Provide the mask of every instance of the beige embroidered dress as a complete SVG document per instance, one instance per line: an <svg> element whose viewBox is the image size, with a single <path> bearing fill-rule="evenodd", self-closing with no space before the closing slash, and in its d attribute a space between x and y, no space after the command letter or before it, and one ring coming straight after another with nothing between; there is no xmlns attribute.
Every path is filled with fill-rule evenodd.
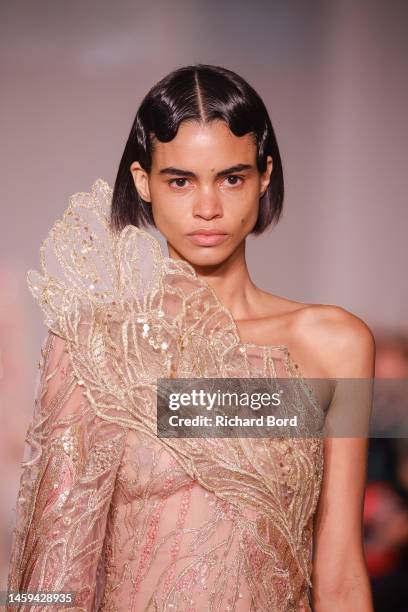
<svg viewBox="0 0 408 612"><path fill-rule="evenodd" d="M42 348L34 414L26 438L28 452L24 460L17 502L8 589L23 592L46 591L75 593L75 601L66 610L190 612L296 612L310 610L308 589L311 585L313 520L323 475L323 440L318 438L158 438L156 430L156 384L159 377L292 377L298 379L300 410L313 414L321 410L284 346L241 343L235 320L189 263L163 256L159 243L150 233L130 225L115 235L110 228L109 218L112 190L106 182L98 178L90 192L73 194L62 219L55 223L41 248L42 271L28 273L28 284L43 311L48 333ZM5 608L11 610L52 610L58 606L22 604Z"/></svg>

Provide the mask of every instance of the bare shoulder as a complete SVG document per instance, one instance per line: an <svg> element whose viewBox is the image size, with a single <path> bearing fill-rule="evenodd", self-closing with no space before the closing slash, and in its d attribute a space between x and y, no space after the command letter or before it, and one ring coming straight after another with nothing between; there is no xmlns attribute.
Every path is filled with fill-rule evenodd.
<svg viewBox="0 0 408 612"><path fill-rule="evenodd" d="M300 342L305 359L307 355L314 357L316 367L328 377L370 377L374 376L375 341L374 336L370 328L361 318L342 307L330 304L304 304L296 311L298 315L294 317L293 330Z"/></svg>

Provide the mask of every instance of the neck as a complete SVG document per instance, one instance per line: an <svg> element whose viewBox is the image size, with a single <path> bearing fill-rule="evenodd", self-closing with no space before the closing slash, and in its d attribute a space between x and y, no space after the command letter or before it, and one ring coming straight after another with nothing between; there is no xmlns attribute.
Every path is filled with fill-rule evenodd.
<svg viewBox="0 0 408 612"><path fill-rule="evenodd" d="M257 310L257 301L260 291L255 285L250 277L245 256L245 241L242 248L237 249L230 257L219 264L209 265L198 265L193 262L189 261L190 265L192 265L198 277L207 283L214 291L221 302L230 312L233 318L238 321L253 318ZM169 256L176 259L185 259L177 253L168 244Z"/></svg>

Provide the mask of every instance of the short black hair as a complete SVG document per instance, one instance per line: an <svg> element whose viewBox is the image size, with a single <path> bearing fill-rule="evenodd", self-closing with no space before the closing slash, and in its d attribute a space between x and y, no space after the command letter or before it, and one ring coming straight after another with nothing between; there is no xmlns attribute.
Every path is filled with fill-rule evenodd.
<svg viewBox="0 0 408 612"><path fill-rule="evenodd" d="M174 70L157 83L145 96L136 114L119 166L113 190L111 213L111 225L118 231L130 224L138 227L150 225L155 226L151 206L140 197L136 189L130 169L132 162L137 161L148 174L151 170L154 135L160 142L169 142L175 137L181 122L195 120L206 123L216 120L224 120L236 137L249 133L253 135L257 146L257 167L260 173L265 172L267 156L272 155L273 167L268 188L260 199L258 219L251 233L260 234L273 222L278 222L282 212L284 193L282 162L273 127L265 105L259 95L244 79L234 72L223 67L204 64L195 64Z"/></svg>

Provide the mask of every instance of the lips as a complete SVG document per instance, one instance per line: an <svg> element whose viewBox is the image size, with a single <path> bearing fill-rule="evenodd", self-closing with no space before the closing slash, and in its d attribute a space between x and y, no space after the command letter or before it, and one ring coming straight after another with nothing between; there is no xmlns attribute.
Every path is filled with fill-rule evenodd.
<svg viewBox="0 0 408 612"><path fill-rule="evenodd" d="M213 234L220 235L225 235L225 232L221 231L223 230L213 229L206 229L202 228L194 231L189 234L190 235L195 235L199 234L208 235L215 235Z"/></svg>
<svg viewBox="0 0 408 612"><path fill-rule="evenodd" d="M228 234L215 230L206 230L197 230L189 234L188 235L189 239L194 243L201 246L215 246L224 242L228 238Z"/></svg>

